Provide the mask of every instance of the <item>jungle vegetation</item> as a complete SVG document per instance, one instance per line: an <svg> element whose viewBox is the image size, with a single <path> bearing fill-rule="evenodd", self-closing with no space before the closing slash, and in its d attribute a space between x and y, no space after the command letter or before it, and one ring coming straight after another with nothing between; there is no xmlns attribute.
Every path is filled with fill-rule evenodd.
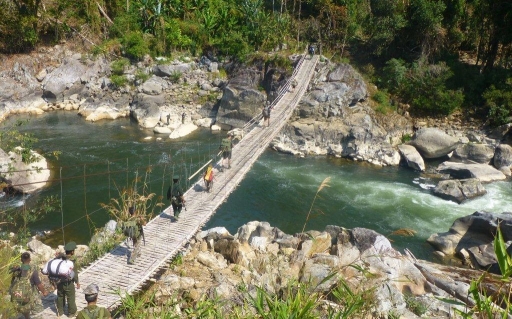
<svg viewBox="0 0 512 319"><path fill-rule="evenodd" d="M29 52L42 45L51 45L74 38L86 43L92 53L126 57L133 61L140 60L147 54L154 56L170 56L177 52L186 52L195 56L204 55L221 59L234 59L245 62L250 53L282 50L302 51L307 43L316 42L321 46L322 53L331 60L350 62L366 75L367 79L377 85L384 104L393 106L402 103L410 105L410 112L435 116L445 116L457 111L479 117L491 125L499 125L509 122L512 109L512 2L508 0L225 0L82 0L80 6L71 0L0 0L3 18L0 22L0 54Z"/></svg>

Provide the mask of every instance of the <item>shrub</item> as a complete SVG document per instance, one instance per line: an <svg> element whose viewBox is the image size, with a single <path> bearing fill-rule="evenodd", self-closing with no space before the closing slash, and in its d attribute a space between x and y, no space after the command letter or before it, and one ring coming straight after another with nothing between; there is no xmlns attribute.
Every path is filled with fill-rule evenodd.
<svg viewBox="0 0 512 319"><path fill-rule="evenodd" d="M506 84L503 89L498 88L493 85L486 90L482 96L485 100L485 104L488 109L488 120L491 125L496 126L508 123L512 114L512 77L506 80Z"/></svg>
<svg viewBox="0 0 512 319"><path fill-rule="evenodd" d="M129 65L130 65L130 61L129 60L125 58L121 58L121 59L114 61L111 65L111 70L113 75L123 75L124 73L125 68Z"/></svg>
<svg viewBox="0 0 512 319"><path fill-rule="evenodd" d="M125 54L131 59L140 60L147 54L150 52L149 47L144 38L142 32L138 31L133 31L127 33L121 40Z"/></svg>
<svg viewBox="0 0 512 319"><path fill-rule="evenodd" d="M421 316L426 313L428 309L427 305L424 303L416 299L413 295L405 293L404 296L405 302L408 309L418 316Z"/></svg>
<svg viewBox="0 0 512 319"><path fill-rule="evenodd" d="M174 71L170 76L170 80L174 83L177 83L181 77L182 75L182 73L178 71Z"/></svg>
<svg viewBox="0 0 512 319"><path fill-rule="evenodd" d="M111 81L114 86L118 88L122 87L127 84L128 80L127 80L126 76L122 75L112 75L110 78Z"/></svg>
<svg viewBox="0 0 512 319"><path fill-rule="evenodd" d="M135 75L135 78L141 82L143 83L143 82L147 81L150 77L150 75L145 72L141 70L138 70Z"/></svg>

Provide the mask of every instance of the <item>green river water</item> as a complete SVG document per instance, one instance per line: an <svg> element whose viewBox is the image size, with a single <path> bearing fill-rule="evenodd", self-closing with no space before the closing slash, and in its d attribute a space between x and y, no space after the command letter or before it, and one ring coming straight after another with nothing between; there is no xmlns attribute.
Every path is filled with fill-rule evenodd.
<svg viewBox="0 0 512 319"><path fill-rule="evenodd" d="M456 218L481 210L496 212L512 211L512 191L510 182L498 182L486 185L487 195L460 205L431 195L429 188L434 182L409 169L394 167L378 167L368 164L327 157L300 158L275 152L268 149L258 160L237 188L217 211L204 229L224 225L232 234L244 223L255 220L265 221L289 234L306 229L322 230L329 224L350 228L361 227L372 229L387 236L399 228L410 228L417 232L414 237L389 236L395 248L401 251L406 247L419 258L431 259L432 247L425 241L432 233L447 231ZM141 177L138 187L146 180L149 191L162 195L168 188L172 175L188 176L216 154L222 135L202 128L182 139L172 141L165 136L159 142L150 130L142 130L129 119L88 123L73 112L58 111L39 116L16 116L1 124L4 130L13 120L30 118L30 122L21 130L33 133L39 140L35 148L44 151L58 150L62 152L58 160L50 159L53 181L44 190L26 197L3 197L3 207L30 205L43 196L54 195L62 196L63 209L32 225L33 231L56 230L46 242L51 245L61 244L63 239L75 241L80 244L87 244L94 226L101 227L110 219L108 213L99 205L118 195L118 189L130 185L136 176ZM319 186L326 177L331 177L329 185L321 191L313 206L312 213L307 217Z"/></svg>

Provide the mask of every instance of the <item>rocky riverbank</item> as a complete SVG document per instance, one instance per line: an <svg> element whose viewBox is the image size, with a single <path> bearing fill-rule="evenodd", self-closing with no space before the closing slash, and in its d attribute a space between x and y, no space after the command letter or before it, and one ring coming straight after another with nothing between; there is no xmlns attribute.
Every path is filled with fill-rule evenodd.
<svg viewBox="0 0 512 319"><path fill-rule="evenodd" d="M311 291L324 296L325 307L336 305L342 310L343 305L328 297L339 285L346 285L355 294L365 295L365 307L374 318L385 318L393 315L403 318L453 318L454 309L467 310L462 304L473 307L475 303L468 295L471 281L481 276L480 272L418 260L408 253L404 255L394 249L386 237L371 230L360 228L348 229L331 225L320 231L312 231L290 235L264 222L253 221L241 226L233 236L225 228L214 228L200 232L193 238L184 252L168 270L158 276L150 287L156 303L147 313L159 313L158 305L169 305L169 300L175 300L174 312L179 315L184 315L183 310L207 296L223 301L221 306L227 310L238 305L250 295L255 295L258 287L272 295L285 291L290 283L298 282L308 286ZM54 256L54 250L35 239L28 244L36 259L42 262ZM490 275L485 279L487 292L498 292L501 283ZM87 246L79 246L76 253L79 257L87 251ZM112 220L105 229L107 234L116 225ZM462 305L455 305L455 300Z"/></svg>
<svg viewBox="0 0 512 319"><path fill-rule="evenodd" d="M29 55L2 57L2 68L0 72L0 119L19 113L40 114L47 111L64 110L74 111L88 121L104 120L130 116L146 129L150 138L176 138L188 134L199 126L207 127L213 130L229 130L240 126L261 111L261 105L267 100L272 100L291 75L289 70L259 62L251 66L184 57L173 60L147 58L135 64L124 64L101 57L72 52L61 46L44 47ZM271 145L274 149L299 156L328 155L381 165L404 165L438 180L437 186L431 190L433 194L458 203L486 194L485 183L507 179L511 176L512 148L509 143L510 125L488 131L475 120L452 116L442 119L412 119L407 112L407 106L399 105L398 112L383 114L375 111L370 95L376 89L368 85L360 74L348 64L335 64L322 57L308 89L292 118ZM27 182L17 183L35 185L33 189L18 189L23 192L29 192L45 185L31 182L48 179L36 174L49 172L43 164L41 171L36 170ZM124 78L124 85L113 80L113 75ZM2 162L6 166L12 156L4 154ZM300 57L295 55L289 57L291 64L295 64ZM8 183L14 178L6 177L4 181Z"/></svg>

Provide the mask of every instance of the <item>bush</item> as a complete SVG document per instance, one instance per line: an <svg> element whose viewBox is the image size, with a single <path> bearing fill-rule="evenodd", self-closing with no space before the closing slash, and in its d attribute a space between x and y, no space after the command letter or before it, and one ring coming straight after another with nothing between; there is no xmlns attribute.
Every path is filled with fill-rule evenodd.
<svg viewBox="0 0 512 319"><path fill-rule="evenodd" d="M111 70L113 75L123 75L124 73L125 68L129 65L130 65L130 61L129 60L125 58L121 58L121 59L114 61L111 65Z"/></svg>
<svg viewBox="0 0 512 319"><path fill-rule="evenodd" d="M423 60L418 60L409 67L403 60L390 59L383 70L384 74L381 78L382 84L392 92L400 96L406 102L411 104L411 111L418 113L433 115L449 115L461 106L464 100L464 96L461 90L453 90L446 87L448 81L453 75L450 68L444 63L430 64Z"/></svg>
<svg viewBox="0 0 512 319"><path fill-rule="evenodd" d="M122 87L128 83L126 76L122 75L112 75L110 78L111 81L114 86L118 88Z"/></svg>
<svg viewBox="0 0 512 319"><path fill-rule="evenodd" d="M127 33L121 40L125 54L131 59L137 60L141 60L144 56L150 52L149 47L144 38L142 32L138 31L133 31Z"/></svg>
<svg viewBox="0 0 512 319"><path fill-rule="evenodd" d="M497 88L493 85L488 89L484 92L483 97L485 100L485 104L488 109L488 119L490 124L494 126L498 126L510 122L510 118L512 114L512 78L508 78L506 82L502 89Z"/></svg>

